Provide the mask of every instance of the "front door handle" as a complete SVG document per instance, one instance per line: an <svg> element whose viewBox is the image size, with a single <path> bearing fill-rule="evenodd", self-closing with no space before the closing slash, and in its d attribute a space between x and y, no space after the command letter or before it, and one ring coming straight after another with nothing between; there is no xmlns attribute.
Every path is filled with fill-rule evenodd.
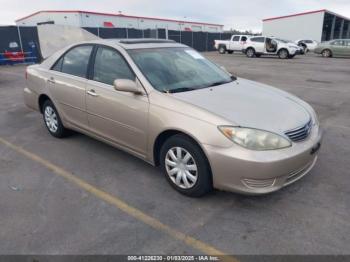
<svg viewBox="0 0 350 262"><path fill-rule="evenodd" d="M87 94L94 97L97 97L99 95L94 91L96 90L92 89L88 91L87 90Z"/></svg>

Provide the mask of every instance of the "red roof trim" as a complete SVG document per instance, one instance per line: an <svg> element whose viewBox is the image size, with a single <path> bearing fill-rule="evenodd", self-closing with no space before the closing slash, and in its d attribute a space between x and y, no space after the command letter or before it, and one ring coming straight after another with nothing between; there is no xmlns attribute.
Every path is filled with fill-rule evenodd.
<svg viewBox="0 0 350 262"><path fill-rule="evenodd" d="M325 9L321 9L321 10L312 11L300 13L290 15L275 17L271 18L263 19L264 22L267 21L282 19L287 18L299 16L305 15L318 13L323 12L329 12Z"/></svg>
<svg viewBox="0 0 350 262"><path fill-rule="evenodd" d="M70 13L89 14L98 15L113 16L130 18L145 19L163 21L171 22L184 23L188 23L205 25L212 26L219 26L223 27L223 25L219 24L204 23L198 22L185 21L169 19L151 17L135 16L128 15L118 14L105 13L88 11L74 10L42 10L29 15L19 19L15 20L15 22L18 22L36 15L40 13Z"/></svg>

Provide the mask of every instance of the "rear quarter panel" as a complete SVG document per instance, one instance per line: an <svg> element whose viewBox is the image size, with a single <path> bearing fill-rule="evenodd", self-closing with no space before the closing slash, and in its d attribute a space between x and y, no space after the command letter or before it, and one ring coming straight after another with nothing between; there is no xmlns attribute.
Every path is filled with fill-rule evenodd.
<svg viewBox="0 0 350 262"><path fill-rule="evenodd" d="M40 111L39 110L39 96L43 94L50 95L47 93L46 82L47 84L46 70L40 67L40 65L33 65L28 67L27 66L26 73L27 77L26 82L26 86L24 90L24 99L26 106L34 110Z"/></svg>

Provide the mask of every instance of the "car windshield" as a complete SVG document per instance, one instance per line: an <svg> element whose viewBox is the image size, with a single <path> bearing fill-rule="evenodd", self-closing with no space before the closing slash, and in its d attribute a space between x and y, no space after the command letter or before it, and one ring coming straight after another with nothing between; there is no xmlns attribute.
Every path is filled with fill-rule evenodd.
<svg viewBox="0 0 350 262"><path fill-rule="evenodd" d="M188 48L151 48L149 49L137 49L128 51L133 60L154 88L162 92L172 93L189 91L204 88L216 86L227 83L232 82L234 78L228 73L213 63L206 59L200 54L193 50Z"/></svg>

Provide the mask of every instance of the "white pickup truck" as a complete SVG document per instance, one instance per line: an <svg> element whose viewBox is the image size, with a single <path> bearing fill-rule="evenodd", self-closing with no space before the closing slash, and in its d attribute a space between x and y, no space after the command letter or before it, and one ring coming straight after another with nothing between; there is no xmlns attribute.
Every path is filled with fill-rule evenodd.
<svg viewBox="0 0 350 262"><path fill-rule="evenodd" d="M220 54L225 54L226 52L230 54L231 54L236 51L242 52L242 49L244 49L244 45L245 43L249 38L249 36L245 35L232 35L231 39L229 40L215 40L214 43L214 48L218 50Z"/></svg>

